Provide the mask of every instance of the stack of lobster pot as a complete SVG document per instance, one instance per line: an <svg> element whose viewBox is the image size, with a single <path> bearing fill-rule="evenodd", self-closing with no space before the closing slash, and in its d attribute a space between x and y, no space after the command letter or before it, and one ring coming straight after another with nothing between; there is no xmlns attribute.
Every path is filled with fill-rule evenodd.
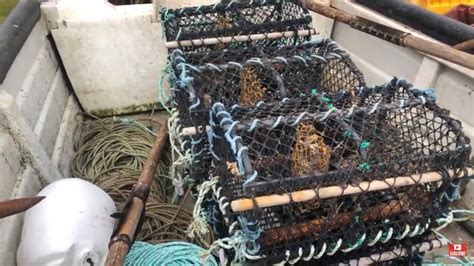
<svg viewBox="0 0 474 266"><path fill-rule="evenodd" d="M233 261L260 264L296 263L307 262L311 264L356 263L371 263L385 261L412 262L424 251L446 244L430 232L448 212L449 204L459 196L460 182L470 173L469 162L470 144L461 129L461 124L436 104L432 93L415 88L406 81L395 78L380 86L367 87L362 74L345 52L329 39L311 40L310 18L307 11L293 1L251 1L162 11L162 16L168 43L174 108L176 112L175 137L181 140L182 153L186 154L191 176L199 185L199 196L195 214L197 220L205 220L217 239L211 247L223 257Z"/></svg>

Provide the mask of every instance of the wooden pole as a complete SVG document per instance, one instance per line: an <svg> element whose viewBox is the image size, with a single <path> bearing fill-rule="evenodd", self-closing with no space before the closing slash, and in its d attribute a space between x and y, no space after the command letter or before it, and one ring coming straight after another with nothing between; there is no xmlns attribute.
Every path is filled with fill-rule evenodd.
<svg viewBox="0 0 474 266"><path fill-rule="evenodd" d="M468 51L474 49L474 39L473 39L457 44L452 48L463 51Z"/></svg>
<svg viewBox="0 0 474 266"><path fill-rule="evenodd" d="M196 127L189 127L183 128L180 134L182 136L191 136L203 133L208 132L212 129L211 128L210 126L204 126L206 127L201 126L200 125L196 131Z"/></svg>
<svg viewBox="0 0 474 266"><path fill-rule="evenodd" d="M221 43L229 43L233 41L242 42L271 39L279 39L285 37L291 37L295 36L295 31L287 31L285 32L275 32L258 34L244 35L230 36L200 39L187 40L166 42L165 45L166 48L171 49L182 47L188 47L208 45L215 45ZM315 29L310 29L306 30L300 30L296 31L296 36L306 36L315 35L316 33Z"/></svg>
<svg viewBox="0 0 474 266"><path fill-rule="evenodd" d="M155 175L157 165L160 158L164 150L166 145L169 138L167 126L163 124L160 128L160 130L151 150L149 156L145 162L141 175L134 189L135 190L139 190L145 188L148 190L146 195L145 202L147 198L149 190Z"/></svg>
<svg viewBox="0 0 474 266"><path fill-rule="evenodd" d="M428 40L423 39L410 34L405 37L403 41L403 44L408 47L418 50L427 54L435 56L471 69L474 69L474 55L469 54L465 52L455 49L447 45L433 42Z"/></svg>
<svg viewBox="0 0 474 266"><path fill-rule="evenodd" d="M36 196L38 197L22 198L4 201L0 202L0 218L2 218L10 216L18 213L23 212L34 206L45 198L44 196Z"/></svg>
<svg viewBox="0 0 474 266"><path fill-rule="evenodd" d="M405 32L359 17L350 14L340 10L319 4L313 0L300 0L301 4L306 8L322 15L347 24L356 29L399 45L409 47L425 53L460 65L474 70L474 55L469 54L455 49L450 46L443 44L434 42L417 37L409 33Z"/></svg>
<svg viewBox="0 0 474 266"><path fill-rule="evenodd" d="M139 222L145 211L145 206L153 179L156 171L157 164L163 152L168 139L168 130L166 126L162 125L148 157L145 163L139 179L132 191L129 199L122 210L123 219L119 220L117 228L109 244L109 252L107 256L106 263L107 266L122 266L124 263L126 254L127 254L136 234L139 230Z"/></svg>
<svg viewBox="0 0 474 266"><path fill-rule="evenodd" d="M129 211L127 212L123 222L120 227L116 233L119 237L120 235L127 236L130 242L134 237L137 231L140 218L144 210L144 203L139 198L135 197L132 200ZM128 252L130 247L130 243L127 243L128 241L117 241L110 245L109 251L106 262L106 265L111 266L120 266L124 265L125 257Z"/></svg>
<svg viewBox="0 0 474 266"><path fill-rule="evenodd" d="M443 177L439 172L429 172L422 174L416 174L409 176L403 176L385 179L385 180L366 181L362 182L357 185L348 185L347 187L343 188L339 186L333 186L303 190L277 195L277 194L255 197L254 199L250 198L244 198L232 201L231 206L232 211L237 213L250 210L256 208L254 201L261 208L284 205L293 202L304 202L316 199L323 199L367 192L383 190L395 187L400 187L441 181ZM473 175L474 171L473 168L467 168L467 176ZM449 170L450 175L454 174L454 170Z"/></svg>
<svg viewBox="0 0 474 266"><path fill-rule="evenodd" d="M308 235L317 236L323 227L327 231L332 230L346 226L352 222L356 212L354 211L327 217L326 219L322 218L318 218L296 224L272 229L262 232L260 243L265 246L274 245L281 242L302 237ZM384 203L377 204L365 210L361 216L361 221L363 222L380 220L389 216L409 210L410 206L409 202L403 198L399 200L394 200Z"/></svg>

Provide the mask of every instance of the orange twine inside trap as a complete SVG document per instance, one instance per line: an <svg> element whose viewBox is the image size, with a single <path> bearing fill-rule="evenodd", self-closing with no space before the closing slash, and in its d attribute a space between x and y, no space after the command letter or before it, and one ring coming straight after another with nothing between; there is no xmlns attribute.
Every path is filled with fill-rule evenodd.
<svg viewBox="0 0 474 266"><path fill-rule="evenodd" d="M316 172L323 172L328 171L331 154L331 148L324 143L324 138L320 136L314 126L310 123L300 123L296 130L296 137L291 156L292 168L293 172L298 175L305 175Z"/></svg>
<svg viewBox="0 0 474 266"><path fill-rule="evenodd" d="M256 69L249 67L244 67L240 72L240 87L239 104L246 106L250 105L254 105L263 99L267 88L263 86L261 81L258 76Z"/></svg>
<svg viewBox="0 0 474 266"><path fill-rule="evenodd" d="M233 27L233 25L230 20L230 19L224 16L218 16L216 22L216 27L218 30L222 30L229 29ZM219 49L224 49L226 45L224 45L226 44L221 42L221 43L216 44L216 48Z"/></svg>

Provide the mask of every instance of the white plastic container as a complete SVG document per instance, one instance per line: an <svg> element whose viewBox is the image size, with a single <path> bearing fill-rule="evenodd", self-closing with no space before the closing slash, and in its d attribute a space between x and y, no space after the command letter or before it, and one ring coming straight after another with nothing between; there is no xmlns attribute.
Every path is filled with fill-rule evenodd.
<svg viewBox="0 0 474 266"><path fill-rule="evenodd" d="M24 265L87 265L103 265L108 251L108 243L113 231L115 220L109 216L117 211L113 201L103 190L88 182L77 178L68 178L53 183L45 187L38 195L47 197L25 213L22 237L17 254L17 265Z"/></svg>

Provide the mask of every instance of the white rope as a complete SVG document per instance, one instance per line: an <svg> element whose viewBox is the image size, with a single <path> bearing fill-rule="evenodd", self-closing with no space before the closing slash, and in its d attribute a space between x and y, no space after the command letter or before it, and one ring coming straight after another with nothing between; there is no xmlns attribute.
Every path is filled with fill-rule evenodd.
<svg viewBox="0 0 474 266"><path fill-rule="evenodd" d="M413 231L407 236L412 237L416 236L420 227L418 223L413 230Z"/></svg>
<svg viewBox="0 0 474 266"><path fill-rule="evenodd" d="M289 262L291 265L295 264L301 259L303 252L303 251L302 247L299 247L298 252L298 256L294 259L289 261Z"/></svg>
<svg viewBox="0 0 474 266"><path fill-rule="evenodd" d="M401 240L407 236L410 231L410 226L407 224L405 227L405 229L403 233L399 236L395 237L397 240Z"/></svg>
<svg viewBox="0 0 474 266"><path fill-rule="evenodd" d="M330 113L333 113L331 112L335 111L335 109L329 109L325 114L320 120L321 122L325 120L329 117Z"/></svg>
<svg viewBox="0 0 474 266"><path fill-rule="evenodd" d="M368 246L372 246L376 244L380 239L382 235L382 231L380 230L379 230L375 238L374 239L374 240L368 242Z"/></svg>
<svg viewBox="0 0 474 266"><path fill-rule="evenodd" d="M193 221L188 228L187 235L191 238L195 238L202 239L208 232L207 222L204 216L201 206L206 194L217 185L219 181L219 177L215 177L211 180L203 182L199 188L199 192L193 210L193 216L194 220Z"/></svg>
<svg viewBox="0 0 474 266"><path fill-rule="evenodd" d="M437 219L437 222L442 224L436 228L435 228L431 230L438 231L444 228L451 223L455 221L457 222L460 221L466 221L472 219L474 219L474 212L473 210L469 210L460 209L456 210L451 210L447 215L445 218L441 218ZM464 213L468 215L466 217L458 218L454 218L454 213Z"/></svg>
<svg viewBox="0 0 474 266"><path fill-rule="evenodd" d="M369 115L374 113L377 109L380 103L381 102L377 102L369 112Z"/></svg>
<svg viewBox="0 0 474 266"><path fill-rule="evenodd" d="M287 262L288 262L290 255L291 257L291 253L288 249L285 253L286 258L280 262L273 265L277 266L280 265L285 265L286 263Z"/></svg>
<svg viewBox="0 0 474 266"><path fill-rule="evenodd" d="M312 258L317 259L318 259L322 257L326 251L327 247L327 244L325 243L324 242L323 246L320 251L317 255Z"/></svg>
<svg viewBox="0 0 474 266"><path fill-rule="evenodd" d="M354 104L355 105L352 105L349 111L346 116L348 116L348 117L352 115L354 111L354 109L358 106Z"/></svg>
<svg viewBox="0 0 474 266"><path fill-rule="evenodd" d="M168 127L170 132L170 136L169 138L172 151L171 154L173 163L172 163L170 171L170 176L175 189L175 198L184 194L184 180L190 177L186 174L186 170L188 166L188 163L192 158L190 150L184 150L184 142L181 135L180 136L181 128L179 125L178 113L176 109L172 109L170 118L168 120ZM181 143L178 146L176 142ZM177 147L181 147L181 149Z"/></svg>
<svg viewBox="0 0 474 266"><path fill-rule="evenodd" d="M386 243L392 238L393 232L394 231L392 227L390 227L387 235L386 238L381 241L382 243Z"/></svg>
<svg viewBox="0 0 474 266"><path fill-rule="evenodd" d="M315 249L314 245L311 245L310 247L310 251L308 255L309 256L304 257L303 259L304 261L308 261L312 259L313 255L314 255Z"/></svg>
<svg viewBox="0 0 474 266"><path fill-rule="evenodd" d="M229 235L232 235L234 231L236 226L238 225L238 221L234 221L229 227L228 231Z"/></svg>
<svg viewBox="0 0 474 266"><path fill-rule="evenodd" d="M329 256L330 256L334 255L341 246L342 244L342 239L339 239L336 244L334 248L330 251L329 250L326 254Z"/></svg>
<svg viewBox="0 0 474 266"><path fill-rule="evenodd" d="M365 241L366 237L366 233L365 232L359 240L358 239L356 243L351 246L347 248L342 250L345 253L347 253L355 249L356 249L361 246L364 241Z"/></svg>

